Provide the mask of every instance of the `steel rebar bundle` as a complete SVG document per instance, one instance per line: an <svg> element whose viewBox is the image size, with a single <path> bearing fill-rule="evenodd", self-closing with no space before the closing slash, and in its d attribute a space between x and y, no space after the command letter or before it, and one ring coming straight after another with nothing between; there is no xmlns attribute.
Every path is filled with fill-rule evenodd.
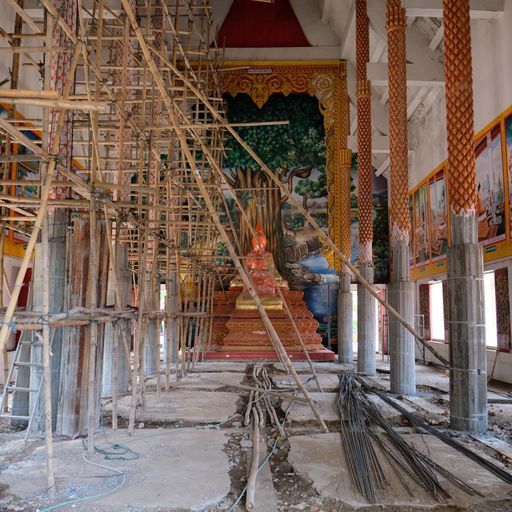
<svg viewBox="0 0 512 512"><path fill-rule="evenodd" d="M512 474L506 471L495 464L467 448L459 442L454 439L447 434L435 428L422 420L389 398L385 393L370 386L358 377L356 377L364 389L373 393L381 399L392 406L412 423L416 428L420 428L437 437L450 446L463 454L489 471L502 480L507 483L512 483Z"/></svg>
<svg viewBox="0 0 512 512"><path fill-rule="evenodd" d="M482 494L442 467L410 445L405 440L384 418L375 404L365 393L366 386L361 378L351 373L340 374L340 385L338 401L341 421L341 432L344 451L352 478L358 491L372 503L376 503L376 490L388 488L389 483L374 446L378 445L388 462L408 493L414 495L405 477L407 477L425 490L438 501L451 497L447 490L443 488L436 474L438 474L470 495ZM383 430L384 434L377 432L377 428ZM378 397L383 398L379 392Z"/></svg>

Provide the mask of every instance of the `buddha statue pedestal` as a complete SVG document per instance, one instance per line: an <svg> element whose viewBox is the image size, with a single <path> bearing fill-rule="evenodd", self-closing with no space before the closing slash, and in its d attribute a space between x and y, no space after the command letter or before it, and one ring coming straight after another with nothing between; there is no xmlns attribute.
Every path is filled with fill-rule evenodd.
<svg viewBox="0 0 512 512"><path fill-rule="evenodd" d="M278 286L300 334L305 347L311 359L318 361L333 361L336 355L322 345L321 338L317 332L318 324L307 307L303 299L303 291L289 291L287 284L273 268L271 254L265 251L266 238L258 225L256 229L256 237L253 243L253 249L246 260L246 269L265 309L285 349L292 360L302 360L306 359L300 340L275 288ZM213 312L212 343L210 351L206 355L207 360L253 360L257 359L274 360L278 359L257 308L240 279L236 278L227 292L215 292Z"/></svg>

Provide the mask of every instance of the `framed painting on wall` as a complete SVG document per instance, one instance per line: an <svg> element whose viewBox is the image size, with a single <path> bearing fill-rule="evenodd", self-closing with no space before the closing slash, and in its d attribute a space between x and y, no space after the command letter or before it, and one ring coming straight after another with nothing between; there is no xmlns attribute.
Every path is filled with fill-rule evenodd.
<svg viewBox="0 0 512 512"><path fill-rule="evenodd" d="M415 241L414 224L413 201L413 194L409 194L409 220L410 224L413 228L410 232L409 255L409 263L411 267L414 267L415 260L414 256L415 252Z"/></svg>
<svg viewBox="0 0 512 512"><path fill-rule="evenodd" d="M430 235L428 209L427 185L425 182L414 194L413 226L414 236L414 261L416 265L427 263L430 258Z"/></svg>
<svg viewBox="0 0 512 512"><path fill-rule="evenodd" d="M507 166L509 189L509 204L511 209L512 207L512 150L512 114L505 119L505 134L506 150ZM512 232L512 226L509 227L511 234ZM512 225L512 215L510 215L511 223Z"/></svg>
<svg viewBox="0 0 512 512"><path fill-rule="evenodd" d="M505 236L505 208L501 129L500 125L498 124L490 130L477 142L475 152L476 160L477 188L478 192L477 203L478 229L478 240L485 245L503 240Z"/></svg>
<svg viewBox="0 0 512 512"><path fill-rule="evenodd" d="M431 256L433 261L440 259L446 254L448 245L448 231L446 193L446 182L444 168L429 180L430 206L430 227L431 231L430 238L430 246Z"/></svg>

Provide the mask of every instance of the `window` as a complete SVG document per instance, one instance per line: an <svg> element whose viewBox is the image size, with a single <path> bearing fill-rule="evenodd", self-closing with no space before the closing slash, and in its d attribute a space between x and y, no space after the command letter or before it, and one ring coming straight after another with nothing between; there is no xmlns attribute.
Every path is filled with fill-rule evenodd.
<svg viewBox="0 0 512 512"><path fill-rule="evenodd" d="M493 347L497 347L497 326L496 305L495 278L494 271L484 273L484 293L485 315L485 334L486 346Z"/></svg>
<svg viewBox="0 0 512 512"><path fill-rule="evenodd" d="M430 284L431 325L431 338L435 340L445 340L444 310L443 287L441 280Z"/></svg>

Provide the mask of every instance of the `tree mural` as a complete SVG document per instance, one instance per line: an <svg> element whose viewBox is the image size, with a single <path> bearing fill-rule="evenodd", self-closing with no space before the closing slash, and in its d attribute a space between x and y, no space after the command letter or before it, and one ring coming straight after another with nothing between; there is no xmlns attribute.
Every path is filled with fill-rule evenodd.
<svg viewBox="0 0 512 512"><path fill-rule="evenodd" d="M243 127L238 129L241 136L274 172L281 182L287 186L288 190L302 197L304 207L307 208L310 199L326 196L325 159L325 149L323 119L316 99L306 94L292 94L288 96L281 94L273 94L261 110L248 95L242 94L235 97L225 96L229 123L289 120L289 125L282 125L258 127ZM277 268L282 272L284 264L281 248L283 241L282 209L284 200L280 191L245 151L233 138L228 137L225 144L227 152L224 166L231 185L238 190L239 198L253 227L260 222L269 240L269 249L273 254ZM242 251L249 252L252 235L246 223L241 219L239 226L239 233ZM294 228L299 229L301 224L294 221ZM312 176L312 170L316 170L314 180Z"/></svg>

